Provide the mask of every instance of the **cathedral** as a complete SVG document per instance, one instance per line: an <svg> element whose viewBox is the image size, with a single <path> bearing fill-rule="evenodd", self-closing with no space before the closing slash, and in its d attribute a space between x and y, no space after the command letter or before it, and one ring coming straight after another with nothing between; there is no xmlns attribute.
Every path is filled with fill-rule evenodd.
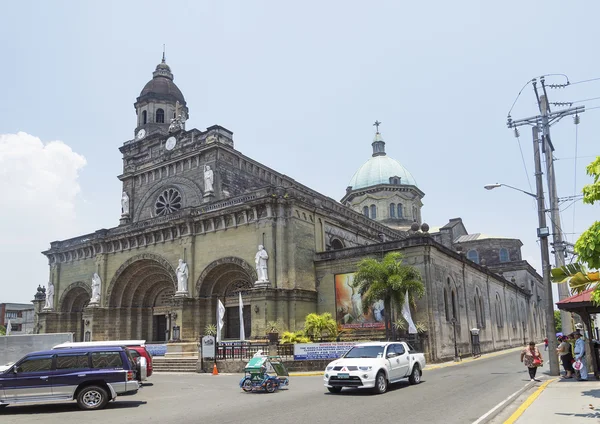
<svg viewBox="0 0 600 424"><path fill-rule="evenodd" d="M40 332L73 332L76 340L144 339L150 342L195 343L207 324L215 324L218 300L225 305L223 339L239 338L239 293L242 297L246 339L263 339L274 324L281 330L302 330L306 314L330 312L344 331L381 336L383 305L374 303L364 314L360 297L351 286L358 262L367 257L381 258L387 252L400 251L406 262L420 270L426 290L412 314L421 332L422 347L432 361L472 352L471 329L478 329L481 351L493 351L545 337L543 308L546 296L540 275L521 257L520 240L468 232L460 217L433 228L422 221L423 192L408 169L387 155L378 121L371 149L365 142L365 162L350 179L341 201L336 201L236 151L232 130L215 125L203 130L185 128L190 113L185 97L174 81L173 72L163 57L134 104L137 118L133 136L120 147L123 158L121 212L119 225L67 240L54 241L43 254L48 258L50 271L46 300L39 300L37 319Z"/></svg>

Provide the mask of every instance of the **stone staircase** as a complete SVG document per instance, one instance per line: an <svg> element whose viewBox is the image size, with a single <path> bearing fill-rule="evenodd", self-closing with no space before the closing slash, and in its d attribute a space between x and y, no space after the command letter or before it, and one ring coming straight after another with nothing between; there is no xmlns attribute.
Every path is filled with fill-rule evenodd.
<svg viewBox="0 0 600 424"><path fill-rule="evenodd" d="M191 357L188 356L184 357L153 357L153 371L158 373L163 372L196 372L196 365L198 361L198 357Z"/></svg>

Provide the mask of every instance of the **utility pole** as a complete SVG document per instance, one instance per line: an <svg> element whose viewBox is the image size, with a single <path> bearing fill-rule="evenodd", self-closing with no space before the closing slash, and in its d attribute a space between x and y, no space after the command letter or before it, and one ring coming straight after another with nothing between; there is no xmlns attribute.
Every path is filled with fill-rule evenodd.
<svg viewBox="0 0 600 424"><path fill-rule="evenodd" d="M547 97L544 77L540 77L544 94L540 95L537 88L537 80L533 78L532 83L538 103L540 115L517 120L513 120L509 114L507 123L508 127L517 130L518 126L530 125L535 128L534 139L540 139L538 134L540 127L542 131L542 148L545 154L547 181L552 228L555 259L555 265L559 267L565 264L564 258L566 246L562 239L562 230L560 225L559 200L557 193L555 175L553 163L553 153L554 148L550 139L550 126L569 115L577 115L586 111L584 106L571 107L567 109L551 112ZM552 283L546 286L546 300L552 310L552 320L547 314L547 332L549 341L555 341L555 323L553 311L554 306L553 302ZM570 314L561 311L563 333L568 334L572 332ZM570 296L569 289L566 284L558 284L559 298L561 300ZM538 204L540 194L543 200L543 186L537 190ZM540 170L536 169L536 183L538 174L541 182L541 163ZM539 141L537 145L539 155ZM542 208L545 214L545 205Z"/></svg>
<svg viewBox="0 0 600 424"><path fill-rule="evenodd" d="M549 365L550 375L556 376L560 374L558 359L557 355L552 352L556 352L556 345L554 307L552 300L552 283L550 277L550 267L548 241L548 228L546 224L546 214L543 190L539 134L539 128L535 125L532 129L535 167L536 196L538 211L538 222L539 220L538 236L540 240L540 244L542 264L542 272L545 289L548 294L545 305L546 319L546 334L549 344Z"/></svg>
<svg viewBox="0 0 600 424"><path fill-rule="evenodd" d="M541 115L542 139L542 149L545 155L547 184L548 190L550 217L552 229L555 267L563 267L565 264L565 253L566 247L563 241L559 207L559 200L557 192L553 153L554 149L550 136L550 129L549 116L551 112L548 100L545 82L545 78L541 76L540 81L544 95L539 95L537 87L537 82L533 81L534 90L538 101L538 105ZM562 329L563 334L569 334L573 332L570 313L560 310L561 315ZM559 301L568 298L570 295L568 284L558 284Z"/></svg>

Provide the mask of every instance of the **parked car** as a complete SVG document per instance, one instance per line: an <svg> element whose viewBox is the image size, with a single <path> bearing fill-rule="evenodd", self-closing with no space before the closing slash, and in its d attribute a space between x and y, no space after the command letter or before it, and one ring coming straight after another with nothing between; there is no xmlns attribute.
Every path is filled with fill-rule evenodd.
<svg viewBox="0 0 600 424"><path fill-rule="evenodd" d="M420 383L423 369L426 365L424 355L416 352L410 345L404 342L372 342L358 344L354 346L342 357L327 365L324 375L325 386L332 393L339 393L343 387L362 388L368 388L379 394L386 392L389 384L408 378L411 385Z"/></svg>
<svg viewBox="0 0 600 424"><path fill-rule="evenodd" d="M151 376L153 371L152 356L145 347L145 340L117 340L115 341L76 342L67 342L54 346L53 349L77 348L84 347L115 346L123 346L129 348L137 366L137 371L136 375L139 382L145 381Z"/></svg>
<svg viewBox="0 0 600 424"><path fill-rule="evenodd" d="M11 404L32 403L41 403L76 400L80 408L88 410L101 409L111 400L115 400L118 395L136 394L140 386L135 377L135 362L126 347L87 347L61 350L40 351L29 353L4 372L0 372L0 408Z"/></svg>

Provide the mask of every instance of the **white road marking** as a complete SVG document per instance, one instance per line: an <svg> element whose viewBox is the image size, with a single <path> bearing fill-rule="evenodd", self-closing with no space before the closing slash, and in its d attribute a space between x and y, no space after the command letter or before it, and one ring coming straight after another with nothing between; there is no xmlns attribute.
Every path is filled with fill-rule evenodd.
<svg viewBox="0 0 600 424"><path fill-rule="evenodd" d="M483 415L472 424L478 424L482 422L489 416L513 398L517 396L519 393L523 391L523 389L529 385L529 383L527 383L524 387L518 390L512 394L493 408Z"/></svg>

